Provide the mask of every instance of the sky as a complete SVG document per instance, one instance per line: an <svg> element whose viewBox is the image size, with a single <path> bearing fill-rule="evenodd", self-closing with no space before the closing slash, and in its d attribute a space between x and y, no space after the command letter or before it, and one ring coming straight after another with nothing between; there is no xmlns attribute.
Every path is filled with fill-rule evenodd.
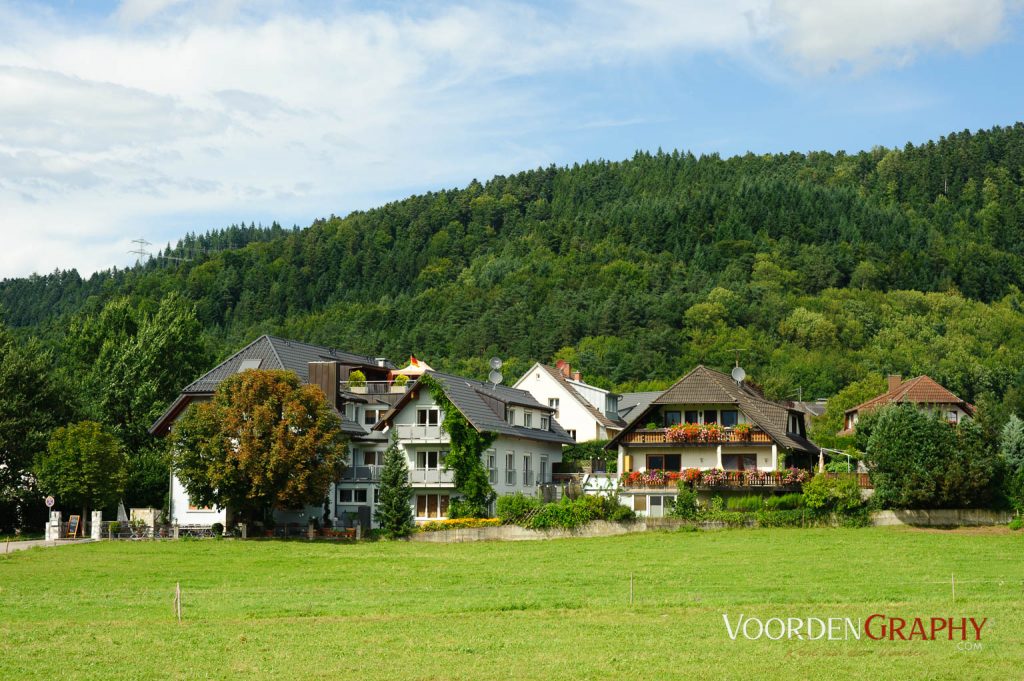
<svg viewBox="0 0 1024 681"><path fill-rule="evenodd" d="M74 268L82 274L133 264L133 239L147 239L155 250L181 236L244 222L306 226L315 218L365 209L414 194L548 165L631 157L636 150L676 149L722 154L864 149L924 142L957 131L1007 125L1024 118L1024 0L646 0L555 2L296 2L285 0L163 0L0 2L0 279Z"/></svg>

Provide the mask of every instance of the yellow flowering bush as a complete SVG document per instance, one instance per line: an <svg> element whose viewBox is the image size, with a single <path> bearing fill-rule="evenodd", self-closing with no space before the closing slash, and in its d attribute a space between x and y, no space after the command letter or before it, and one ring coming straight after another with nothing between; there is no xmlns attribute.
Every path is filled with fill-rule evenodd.
<svg viewBox="0 0 1024 681"><path fill-rule="evenodd" d="M476 528L481 527L492 527L501 525L501 521L496 518L457 518L455 519L448 519L429 521L418 526L418 531L427 532L454 529Z"/></svg>

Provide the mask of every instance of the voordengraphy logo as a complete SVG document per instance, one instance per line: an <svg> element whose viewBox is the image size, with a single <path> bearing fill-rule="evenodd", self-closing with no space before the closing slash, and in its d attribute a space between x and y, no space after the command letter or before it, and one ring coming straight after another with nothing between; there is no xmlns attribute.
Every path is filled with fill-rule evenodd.
<svg viewBox="0 0 1024 681"><path fill-rule="evenodd" d="M864 618L812 617L775 617L764 619L739 614L734 620L725 612L723 618L729 638L735 640L742 638L749 640L765 638L772 640L859 640L863 638L875 641L933 641L940 640L981 642L987 618L934 616L899 617L876 613Z"/></svg>

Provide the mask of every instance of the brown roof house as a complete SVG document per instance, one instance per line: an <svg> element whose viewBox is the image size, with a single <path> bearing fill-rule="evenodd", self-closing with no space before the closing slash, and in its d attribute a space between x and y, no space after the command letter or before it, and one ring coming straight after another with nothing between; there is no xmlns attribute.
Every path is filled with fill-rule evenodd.
<svg viewBox="0 0 1024 681"><path fill-rule="evenodd" d="M819 448L806 437L805 411L790 403L767 400L754 386L704 366L698 366L653 400L607 445L618 453L619 486L620 500L641 514L653 517L663 515L673 499L680 476L700 473L697 489L707 488L704 493L766 491L781 491L797 487L804 474L789 470L790 466L810 469L819 454Z"/></svg>
<svg viewBox="0 0 1024 681"><path fill-rule="evenodd" d="M924 411L939 412L949 423L958 423L964 418L973 417L975 410L974 405L963 400L928 376L924 375L903 381L899 375L888 375L888 391L845 411L844 429L838 435L850 435L854 433L860 414L894 403L914 404Z"/></svg>

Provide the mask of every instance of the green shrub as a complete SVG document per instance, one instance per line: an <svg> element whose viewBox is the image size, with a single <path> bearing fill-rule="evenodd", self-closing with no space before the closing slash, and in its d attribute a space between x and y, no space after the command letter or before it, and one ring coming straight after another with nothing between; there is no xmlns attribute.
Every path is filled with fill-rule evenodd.
<svg viewBox="0 0 1024 681"><path fill-rule="evenodd" d="M408 376L404 374L400 374L396 376L393 382L395 386L402 387L406 386L410 380Z"/></svg>
<svg viewBox="0 0 1024 681"><path fill-rule="evenodd" d="M763 501L763 509L767 511L778 511L800 509L803 505L803 495L799 493L790 493L784 495L772 496L766 497Z"/></svg>
<svg viewBox="0 0 1024 681"><path fill-rule="evenodd" d="M1009 528L1014 531L1024 529L1024 518L1019 516L1012 519L1009 524Z"/></svg>
<svg viewBox="0 0 1024 681"><path fill-rule="evenodd" d="M709 511L714 512L719 512L724 510L724 500L720 495L716 495L711 498L708 508Z"/></svg>
<svg viewBox="0 0 1024 681"><path fill-rule="evenodd" d="M109 524L108 529L109 532L112 537L116 537L119 533L121 529L121 523L118 521L114 521Z"/></svg>
<svg viewBox="0 0 1024 681"><path fill-rule="evenodd" d="M508 495L498 496L496 503L496 515L503 524L513 524L518 522L524 518L527 514L541 507L541 501L534 497L525 496L520 492Z"/></svg>
<svg viewBox="0 0 1024 681"><path fill-rule="evenodd" d="M804 504L812 511L820 514L837 513L841 515L853 513L863 507L859 487L855 479L851 478L836 478L819 474L803 485L803 492Z"/></svg>
<svg viewBox="0 0 1024 681"><path fill-rule="evenodd" d="M222 536L224 529L223 523L216 522L211 525L211 530L215 536Z"/></svg>
<svg viewBox="0 0 1024 681"><path fill-rule="evenodd" d="M582 499L572 501L563 498L562 502L547 504L543 506L527 521L525 526L531 529L565 528L570 529L578 527L590 521L592 517L584 504L579 503Z"/></svg>
<svg viewBox="0 0 1024 681"><path fill-rule="evenodd" d="M681 482L678 485L677 497L668 514L670 517L684 519L693 519L697 517L698 510L697 493L687 483Z"/></svg>
<svg viewBox="0 0 1024 681"><path fill-rule="evenodd" d="M350 387L364 387L366 384L366 375L362 371L357 369L349 374L348 381Z"/></svg>
<svg viewBox="0 0 1024 681"><path fill-rule="evenodd" d="M729 511L749 512L755 512L761 510L765 499L759 495L747 495L743 496L736 496L727 498L726 507Z"/></svg>
<svg viewBox="0 0 1024 681"><path fill-rule="evenodd" d="M756 519L754 514L750 513L718 510L705 510L699 514L697 520L700 522L720 522L730 527L741 527Z"/></svg>
<svg viewBox="0 0 1024 681"><path fill-rule="evenodd" d="M806 516L806 512L802 510L769 510L765 509L757 512L755 516L759 527L800 527L805 525L807 521Z"/></svg>

